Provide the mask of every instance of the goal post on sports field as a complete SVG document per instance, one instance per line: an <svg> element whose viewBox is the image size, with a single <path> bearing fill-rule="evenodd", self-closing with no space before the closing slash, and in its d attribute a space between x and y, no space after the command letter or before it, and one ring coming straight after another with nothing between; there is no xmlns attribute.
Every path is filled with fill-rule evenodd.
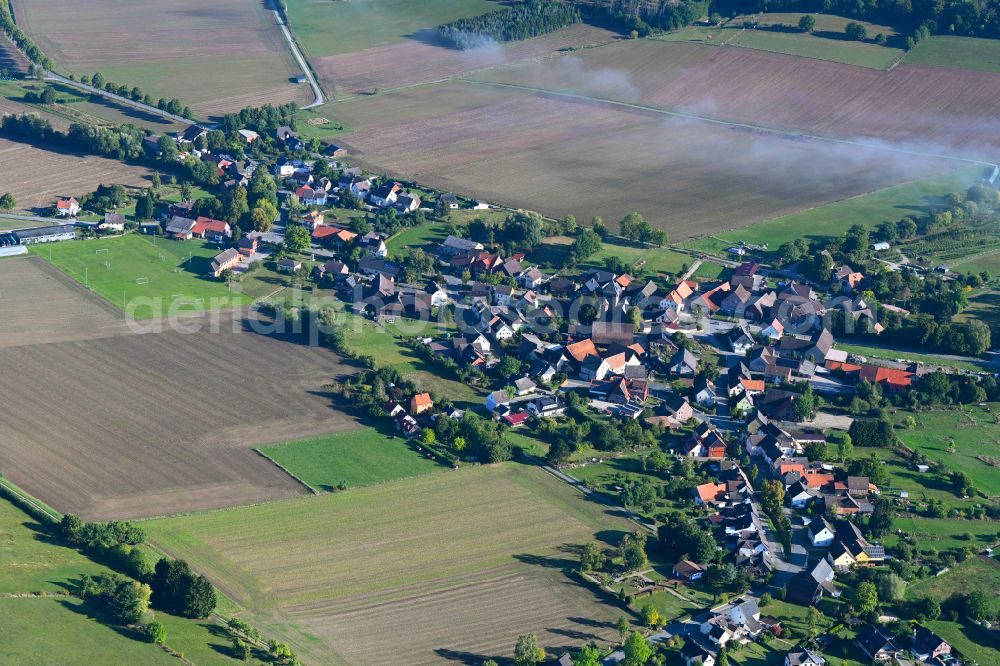
<svg viewBox="0 0 1000 666"><path fill-rule="evenodd" d="M149 282L149 278L147 277L138 277L134 280L137 285L141 285L148 284Z"/></svg>
<svg viewBox="0 0 1000 666"><path fill-rule="evenodd" d="M109 252L108 248L98 248L100 249L95 249L95 255L106 254Z"/></svg>

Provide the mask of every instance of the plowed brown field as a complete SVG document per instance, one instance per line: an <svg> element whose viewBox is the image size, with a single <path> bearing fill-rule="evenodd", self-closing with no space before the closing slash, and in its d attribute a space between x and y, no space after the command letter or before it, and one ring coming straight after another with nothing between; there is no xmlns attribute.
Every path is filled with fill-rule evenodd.
<svg viewBox="0 0 1000 666"><path fill-rule="evenodd" d="M499 203L533 209L559 218L572 212L579 220L598 215L615 222L634 209L669 231L674 239L731 229L926 175L944 167L945 162L835 144L684 119L621 105L489 85L456 82L403 90L335 105L337 117L356 130L342 139L354 155L371 167L396 173L443 189L464 192ZM604 84L612 89L622 83L608 77Z"/></svg>
<svg viewBox="0 0 1000 666"><path fill-rule="evenodd" d="M101 157L50 151L27 144L0 138L0 192L12 192L16 197L18 210L35 212L54 206L57 198L67 196L80 196L93 190L100 184L122 184L128 186L148 186L151 173L148 169Z"/></svg>
<svg viewBox="0 0 1000 666"><path fill-rule="evenodd" d="M268 500L306 492L292 478L252 450L253 446L356 427L353 417L334 409L321 387L344 370L337 356L326 350L225 327L219 332L141 334L74 342L0 348L0 468L15 483L52 506L93 519L150 516ZM39 301L35 308L44 313L46 301Z"/></svg>
<svg viewBox="0 0 1000 666"><path fill-rule="evenodd" d="M924 150L971 155L995 161L1000 147L1000 121L995 100L1000 99L1000 74L967 70L907 65L900 65L888 72L836 63L751 50L692 44L645 41L613 44L560 58L482 73L476 77L639 103L735 121L850 138L864 138ZM625 82L613 90L604 85L609 78Z"/></svg>
<svg viewBox="0 0 1000 666"><path fill-rule="evenodd" d="M19 23L51 58L71 72L90 75L99 71L109 80L139 86L154 97L177 97L201 114L235 111L249 105L309 100L308 87L292 85L289 78L299 70L265 2L241 0L214 0L208 3L197 0L140 0L123 3L116 0L88 0L85 4L68 0L15 0L13 4Z"/></svg>
<svg viewBox="0 0 1000 666"><path fill-rule="evenodd" d="M567 47L579 47L608 42L613 39L613 33L593 26L577 25L559 31L546 37L464 51L424 41L411 40L395 45L372 48L350 53L317 58L312 61L316 72L323 80L332 83L339 94L369 93L374 89L387 89L442 79L477 70L541 57Z"/></svg>

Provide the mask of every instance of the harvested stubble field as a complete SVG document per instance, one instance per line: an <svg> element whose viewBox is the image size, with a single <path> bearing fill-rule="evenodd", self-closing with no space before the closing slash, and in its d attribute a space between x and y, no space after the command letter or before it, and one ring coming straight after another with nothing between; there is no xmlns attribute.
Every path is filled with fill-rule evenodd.
<svg viewBox="0 0 1000 666"><path fill-rule="evenodd" d="M847 138L900 144L906 148L968 155L993 161L1000 146L1000 127L995 114L995 101L1000 95L1000 75L984 72L902 64L890 72L753 50L693 44L644 40L619 42L564 57L479 74L479 78L631 102L726 120Z"/></svg>
<svg viewBox="0 0 1000 666"><path fill-rule="evenodd" d="M92 191L100 184L122 184L128 186L148 186L151 173L148 169L101 157L51 151L28 144L0 138L0 191L13 193L16 197L18 210L36 212L54 206L57 198L64 196L79 196Z"/></svg>
<svg viewBox="0 0 1000 666"><path fill-rule="evenodd" d="M195 0L117 2L113 0L91 0L84 5L68 0L13 0L17 20L47 54L69 72L91 75L99 70L107 79L130 85L138 85L155 97L178 97L198 114L214 114L238 110L246 106L307 100L308 88L290 83L290 76L299 71L266 3L241 0L216 0L208 4Z"/></svg>
<svg viewBox="0 0 1000 666"><path fill-rule="evenodd" d="M395 664L404 653L408 664L438 663L448 659L479 663L491 656L509 655L518 634L534 631L550 651L592 640L609 641L614 633L613 620L621 612L561 573L575 558L572 548L596 537L616 541L629 524L609 514L610 508L588 502L573 489L532 466L507 465L440 472L343 493L271 503L265 505L145 522L153 542L205 573L269 632L291 641L305 659L318 663Z"/></svg>
<svg viewBox="0 0 1000 666"><path fill-rule="evenodd" d="M74 342L13 347L0 350L0 389L5 399L0 424L0 467L13 482L58 510L75 512L92 519L159 515L260 501L304 493L305 489L277 467L253 451L251 447L357 427L353 417L333 407L322 386L347 370L332 352L280 338L243 331L242 319L234 317L239 333L223 318L217 333L208 328L189 334L173 331Z"/></svg>
<svg viewBox="0 0 1000 666"><path fill-rule="evenodd" d="M332 83L338 94L358 94L438 80L488 68L498 67L526 60L540 58L569 47L583 47L610 42L615 34L604 29L585 25L574 25L546 36L502 45L497 44L464 51L430 41L410 39L402 43L313 59L312 63L316 72L323 80ZM399 63L408 63L402 68Z"/></svg>
<svg viewBox="0 0 1000 666"><path fill-rule="evenodd" d="M657 112L598 101L486 84L454 82L413 88L338 104L335 115L356 130L342 139L360 161L379 170L387 170L445 190L462 192L559 217L571 213L585 220L597 214L613 222L634 209L668 230L675 239L738 227L916 178L943 168L942 161L912 157L900 161L891 155L818 141L792 140L780 133L740 131L729 126L679 118Z"/></svg>
<svg viewBox="0 0 1000 666"><path fill-rule="evenodd" d="M6 347L97 338L126 334L128 330L122 315L101 299L87 292L78 284L38 257L16 257L0 259L0 311L4 312L0 320L0 347Z"/></svg>

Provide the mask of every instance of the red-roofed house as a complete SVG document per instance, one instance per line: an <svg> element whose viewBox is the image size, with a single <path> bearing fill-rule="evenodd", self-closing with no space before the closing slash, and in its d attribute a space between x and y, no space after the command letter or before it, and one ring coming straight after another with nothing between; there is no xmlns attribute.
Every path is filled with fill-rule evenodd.
<svg viewBox="0 0 1000 666"><path fill-rule="evenodd" d="M696 504L701 505L707 505L717 502L720 495L724 496L726 489L726 484L722 483L706 483L696 486L693 490Z"/></svg>
<svg viewBox="0 0 1000 666"><path fill-rule="evenodd" d="M64 217L72 217L76 216L80 209L79 203L73 197L58 199L56 206L57 214Z"/></svg>
<svg viewBox="0 0 1000 666"><path fill-rule="evenodd" d="M520 412L516 413L505 414L501 419L503 422L512 427L516 427L523 424L531 416L526 412Z"/></svg>
<svg viewBox="0 0 1000 666"><path fill-rule="evenodd" d="M193 236L216 242L223 242L231 237L232 234L230 225L227 222L201 216L196 219L195 224L191 231Z"/></svg>

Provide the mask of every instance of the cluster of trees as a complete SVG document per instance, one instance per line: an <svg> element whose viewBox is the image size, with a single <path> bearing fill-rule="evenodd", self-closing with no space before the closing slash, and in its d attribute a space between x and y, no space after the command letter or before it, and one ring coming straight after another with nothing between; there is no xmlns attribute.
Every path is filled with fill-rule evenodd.
<svg viewBox="0 0 1000 666"><path fill-rule="evenodd" d="M510 214L500 224L494 224L480 218L472 220L468 226L468 237L484 244L499 244L505 253L511 253L515 251L530 251L540 244L545 234L545 223L541 215L532 211L519 210Z"/></svg>
<svg viewBox="0 0 1000 666"><path fill-rule="evenodd" d="M436 442L446 446L457 455L472 455L481 461L489 463L502 462L513 458L513 448L500 424L494 421L485 419L470 411L466 411L460 420L444 417L436 419L433 426L434 440L430 442L421 441L432 444Z"/></svg>
<svg viewBox="0 0 1000 666"><path fill-rule="evenodd" d="M710 0L662 0L650 2L635 2L631 0L604 0L603 4L608 14L623 24L637 36L644 36L659 30L675 30L688 25L709 14Z"/></svg>
<svg viewBox="0 0 1000 666"><path fill-rule="evenodd" d="M470 49L482 46L489 40L503 42L521 40L549 33L564 27L580 22L580 14L576 7L569 3L549 0L530 0L529 2L519 3L509 8L486 13L475 17L461 19L438 27L438 34L444 40L461 49Z"/></svg>
<svg viewBox="0 0 1000 666"><path fill-rule="evenodd" d="M891 0L867 0L860 2L853 0L758 0L749 6L730 1L713 3L713 7L726 14L749 13L764 11L778 12L787 11L818 11L885 23L916 26L907 40L908 49L931 34L951 34L996 37L1000 36L1000 4L995 0L985 0L975 3L964 2L960 0L944 0L934 3L898 2Z"/></svg>
<svg viewBox="0 0 1000 666"><path fill-rule="evenodd" d="M205 576L194 573L185 560L168 560L164 558L157 563L149 584L153 593L153 601L156 607L176 615L192 618L204 618L209 616L216 607L217 597L214 587Z"/></svg>
<svg viewBox="0 0 1000 666"><path fill-rule="evenodd" d="M620 223L620 234L627 239L644 243L648 243L661 247L666 244L668 240L668 236L666 231L652 227L639 212L632 212L625 216Z"/></svg>
<svg viewBox="0 0 1000 666"><path fill-rule="evenodd" d="M46 85L40 92L29 90L24 94L23 101L30 104L43 104L48 105L53 104L57 101L54 87Z"/></svg>
<svg viewBox="0 0 1000 666"><path fill-rule="evenodd" d="M127 625L139 623L148 609L152 591L148 584L138 582L115 573L108 573L95 576L84 576L80 582L79 593L82 598L100 605L107 611L116 623ZM165 640L165 630L162 636Z"/></svg>
<svg viewBox="0 0 1000 666"><path fill-rule="evenodd" d="M0 196L0 210L6 211L11 210L16 207L16 199L15 195L9 192L7 192Z"/></svg>
<svg viewBox="0 0 1000 666"><path fill-rule="evenodd" d="M78 516L71 514L65 514L60 523L60 532L68 543L82 550L107 561L122 569L134 577L141 578L149 574L149 566L142 553L137 546L145 541L145 532L139 527L127 521L114 521L102 523L86 523Z"/></svg>
<svg viewBox="0 0 1000 666"><path fill-rule="evenodd" d="M717 552L717 544L710 530L693 522L681 513L670 513L666 520L658 529L658 540L667 561L678 561L682 559L688 559L700 563L707 563L713 561Z"/></svg>
<svg viewBox="0 0 1000 666"><path fill-rule="evenodd" d="M16 23L8 0L0 0L0 28L8 37L26 56L31 62L49 70L54 64L21 29Z"/></svg>
<svg viewBox="0 0 1000 666"><path fill-rule="evenodd" d="M130 86L109 81L99 72L90 77L84 75L80 77L80 82L116 95L157 108L168 113L186 118L194 118L191 109L176 98L159 98L154 101L152 97L138 86Z"/></svg>

